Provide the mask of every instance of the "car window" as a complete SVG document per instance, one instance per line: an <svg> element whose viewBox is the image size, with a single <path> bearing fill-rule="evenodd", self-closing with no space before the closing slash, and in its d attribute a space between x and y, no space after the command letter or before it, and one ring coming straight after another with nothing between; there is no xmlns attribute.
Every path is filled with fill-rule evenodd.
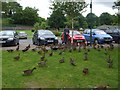
<svg viewBox="0 0 120 90"><path fill-rule="evenodd" d="M107 34L103 31L98 30L93 33L97 34Z"/></svg>
<svg viewBox="0 0 120 90"><path fill-rule="evenodd" d="M54 34L50 31L44 31L42 30L37 33L40 35L52 35Z"/></svg>
<svg viewBox="0 0 120 90"><path fill-rule="evenodd" d="M14 33L10 31L1 31L0 34L0 36L14 36Z"/></svg>
<svg viewBox="0 0 120 90"><path fill-rule="evenodd" d="M73 31L73 35L80 35L81 33L77 31ZM72 31L70 31L70 35L72 35Z"/></svg>

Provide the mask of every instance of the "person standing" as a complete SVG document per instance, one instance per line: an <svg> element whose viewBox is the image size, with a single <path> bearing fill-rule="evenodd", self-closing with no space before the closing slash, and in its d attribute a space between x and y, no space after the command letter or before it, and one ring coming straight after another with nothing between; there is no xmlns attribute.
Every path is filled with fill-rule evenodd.
<svg viewBox="0 0 120 90"><path fill-rule="evenodd" d="M68 43L69 31L68 27L66 26L64 30L64 43L67 44Z"/></svg>

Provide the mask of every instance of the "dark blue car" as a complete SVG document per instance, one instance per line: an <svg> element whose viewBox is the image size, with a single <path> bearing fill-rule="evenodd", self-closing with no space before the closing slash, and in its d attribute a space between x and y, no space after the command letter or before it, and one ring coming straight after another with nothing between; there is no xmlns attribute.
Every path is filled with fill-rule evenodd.
<svg viewBox="0 0 120 90"><path fill-rule="evenodd" d="M112 36L111 36L103 31L103 30L96 29L92 29L92 43L101 44L108 43L112 43L113 39ZM87 42L90 43L90 29L86 29L83 33L84 37L85 37Z"/></svg>

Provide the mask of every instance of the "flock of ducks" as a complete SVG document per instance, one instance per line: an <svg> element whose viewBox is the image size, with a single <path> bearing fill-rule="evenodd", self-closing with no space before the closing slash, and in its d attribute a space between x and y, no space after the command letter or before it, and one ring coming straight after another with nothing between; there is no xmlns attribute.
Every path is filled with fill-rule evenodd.
<svg viewBox="0 0 120 90"><path fill-rule="evenodd" d="M58 55L61 55L62 56L65 52L67 49L69 53L73 53L71 52L76 51L81 52L82 47L84 50L83 60L85 61L89 59L88 56L89 51L90 53L90 48L87 48L89 47L84 45L84 46L79 45L79 46L68 44L70 45L66 45L60 44L58 45L50 45L46 46L42 45L44 46L39 46L32 49L31 49L33 52L37 52L39 54L43 56L40 57L40 61L38 62L38 66L41 67L42 67L46 66L47 60L46 56L47 52L48 54L51 58L54 54L54 50L59 50ZM104 53L107 57L106 60L108 67L108 68L112 68L113 66L113 60L112 60L110 55L109 52L109 51L114 49L114 45L112 44L110 44L105 47L102 45L96 44L98 45L94 44L92 45L93 49L97 50L99 52L102 50L100 49L104 49ZM31 75L35 69L37 69L35 66L34 68L25 70L23 71L23 75L26 76ZM74 66L78 66L77 65L74 58L72 57L71 56L69 62L70 64L70 65ZM83 71L83 75L88 75L89 73L89 69L86 67L84 67L82 73ZM19 45L15 48L17 49L11 49L7 50L9 53L15 51L19 51L20 49L19 50ZM28 51L31 47L30 44L29 45L25 47L22 51L24 53ZM20 53L17 53L19 54L12 58L16 61L19 61L21 56L20 57ZM65 63L65 57L63 56L59 61L59 63ZM48 47L50 48L50 52L48 49L45 48ZM96 89L94 90L98 90L100 89Z"/></svg>

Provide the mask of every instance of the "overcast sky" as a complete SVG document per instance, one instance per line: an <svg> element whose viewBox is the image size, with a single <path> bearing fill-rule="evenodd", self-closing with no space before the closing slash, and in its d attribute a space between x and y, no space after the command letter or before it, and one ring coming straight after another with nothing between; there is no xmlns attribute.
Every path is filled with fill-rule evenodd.
<svg viewBox="0 0 120 90"><path fill-rule="evenodd" d="M39 9L38 13L40 17L46 18L50 16L50 9L49 8L50 4L50 0L18 0L18 4L19 2L22 7L23 5L23 9L24 8L28 6L34 8L34 7L38 9ZM101 13L106 12L107 12L113 15L113 14L117 13L117 10L114 10L112 9L113 3L114 2L118 0L93 0L91 1L93 1L93 7L92 12L96 14L94 15L100 16ZM85 17L89 12L90 14L90 9L89 5L87 9L85 10L88 10L84 13L83 14ZM90 2L91 0L86 0L85 0L86 2L86 3L90 4Z"/></svg>

